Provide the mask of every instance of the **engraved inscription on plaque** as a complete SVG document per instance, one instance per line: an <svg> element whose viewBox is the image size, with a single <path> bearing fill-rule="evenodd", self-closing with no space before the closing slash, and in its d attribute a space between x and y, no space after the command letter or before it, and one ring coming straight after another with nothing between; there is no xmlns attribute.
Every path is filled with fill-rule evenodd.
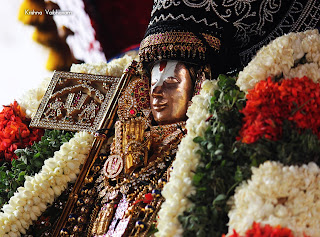
<svg viewBox="0 0 320 237"><path fill-rule="evenodd" d="M31 122L30 126L51 129L60 129L72 131L86 131L93 132L101 128L100 127L106 111L111 104L111 99L117 89L120 78L107 76L66 72L55 72L46 92L36 113Z"/></svg>

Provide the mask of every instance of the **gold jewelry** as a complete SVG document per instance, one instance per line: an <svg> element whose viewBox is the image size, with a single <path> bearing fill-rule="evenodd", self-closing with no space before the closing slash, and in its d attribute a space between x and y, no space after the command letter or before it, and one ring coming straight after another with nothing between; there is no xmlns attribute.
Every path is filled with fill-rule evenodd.
<svg viewBox="0 0 320 237"><path fill-rule="evenodd" d="M148 162L147 166L135 171L132 175L122 174L118 176L117 184L113 184L115 181L105 176L103 171L96 182L96 186L99 193L99 197L104 208L101 208L91 233L99 234L103 232L111 235L115 233L124 235L124 231L130 231L130 236L139 235L150 228L151 222L150 218L154 219L156 215L154 213L160 205L162 198L160 192L167 177L169 168L175 155L175 151L180 141L184 134L184 123L178 123L167 126L163 126L163 131L167 136L165 138L170 139L162 145L155 153L156 158L152 161ZM106 207L114 202L119 202L117 209L112 215L108 215L111 209ZM141 223L136 225L133 229L126 229L129 225L133 224L134 219L142 215ZM152 199L146 201L146 197L152 197ZM153 190L156 190L154 194L149 193ZM115 222L120 222L116 227ZM167 132L172 129L172 133ZM121 210L118 211L119 205ZM172 128L176 128L174 132ZM121 213L121 218L118 217ZM158 129L154 129L156 132ZM150 205L148 206L147 201Z"/></svg>

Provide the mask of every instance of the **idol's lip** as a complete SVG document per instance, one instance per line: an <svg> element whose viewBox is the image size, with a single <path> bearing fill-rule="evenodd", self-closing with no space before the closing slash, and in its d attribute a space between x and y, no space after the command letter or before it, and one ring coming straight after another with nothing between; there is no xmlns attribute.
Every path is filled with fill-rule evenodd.
<svg viewBox="0 0 320 237"><path fill-rule="evenodd" d="M157 104L153 104L153 109L158 112L166 108L167 107L167 103L159 103Z"/></svg>

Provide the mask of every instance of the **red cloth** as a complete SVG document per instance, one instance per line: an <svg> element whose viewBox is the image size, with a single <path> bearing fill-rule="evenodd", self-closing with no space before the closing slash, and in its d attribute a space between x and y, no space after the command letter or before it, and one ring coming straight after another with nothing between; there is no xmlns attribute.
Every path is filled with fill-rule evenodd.
<svg viewBox="0 0 320 237"><path fill-rule="evenodd" d="M139 44L143 38L145 32L150 19L150 14L152 9L153 1L151 0L141 0L137 1L127 0L116 1L112 0L95 0L97 1L84 0L86 10L91 19L92 24L96 32L96 37L99 41L107 58L108 59L120 53L124 49L136 44Z"/></svg>

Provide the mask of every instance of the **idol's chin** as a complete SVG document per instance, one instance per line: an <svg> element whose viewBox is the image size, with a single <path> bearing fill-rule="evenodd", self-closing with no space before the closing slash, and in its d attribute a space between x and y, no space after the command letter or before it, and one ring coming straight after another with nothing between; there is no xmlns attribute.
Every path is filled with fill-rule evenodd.
<svg viewBox="0 0 320 237"><path fill-rule="evenodd" d="M158 125L163 125L170 124L172 123L172 119L168 118L168 115L170 115L170 113L165 113L163 110L160 114L160 112L154 112L154 119Z"/></svg>
<svg viewBox="0 0 320 237"><path fill-rule="evenodd" d="M162 105L158 104L160 105L153 105L152 108L152 112L154 119L158 125L160 125L169 124L171 119L170 118L171 112L167 105Z"/></svg>
<svg viewBox="0 0 320 237"><path fill-rule="evenodd" d="M166 117L158 113L155 113L154 115L154 119L158 125L162 125L170 123L166 118Z"/></svg>
<svg viewBox="0 0 320 237"><path fill-rule="evenodd" d="M164 125L171 124L184 121L188 118L186 116L182 118L168 118L168 114L171 115L170 113L155 113L153 114L155 122L159 125Z"/></svg>

